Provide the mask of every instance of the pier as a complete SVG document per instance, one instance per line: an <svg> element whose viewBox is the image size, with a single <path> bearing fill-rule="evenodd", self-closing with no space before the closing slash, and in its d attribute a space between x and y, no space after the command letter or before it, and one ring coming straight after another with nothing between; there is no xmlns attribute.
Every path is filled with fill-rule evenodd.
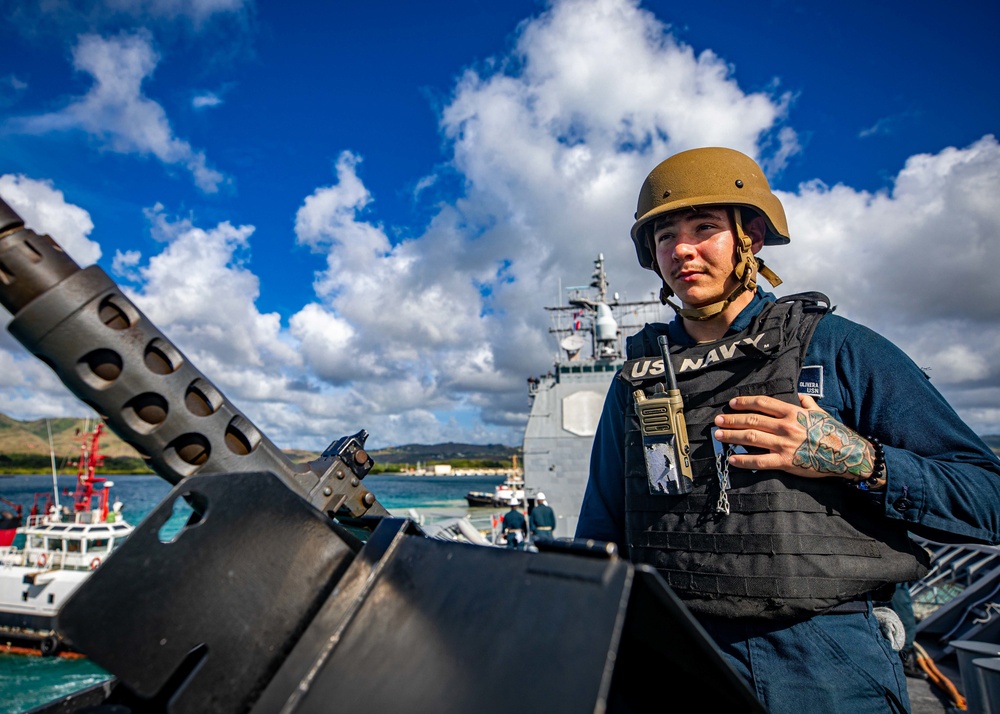
<svg viewBox="0 0 1000 714"><path fill-rule="evenodd" d="M465 477L475 477L494 476L509 479L520 478L522 474L521 469L483 468L476 468L462 469L454 468L449 465L438 465L428 468L409 469L398 472L402 475L422 476Z"/></svg>

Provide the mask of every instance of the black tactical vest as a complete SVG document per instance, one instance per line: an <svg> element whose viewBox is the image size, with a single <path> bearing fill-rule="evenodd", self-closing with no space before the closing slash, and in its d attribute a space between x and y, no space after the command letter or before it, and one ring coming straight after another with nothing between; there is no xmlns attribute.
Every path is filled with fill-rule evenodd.
<svg viewBox="0 0 1000 714"><path fill-rule="evenodd" d="M840 478L808 479L776 471L749 471L729 466L728 515L719 511L720 482L711 435L714 418L734 396L765 394L797 405L798 377L810 339L829 302L818 293L789 296L767 305L744 331L715 342L671 347L671 361L683 399L691 451L695 490L684 496L649 493L639 422L634 412L628 415L626 438L626 526L630 560L653 565L695 614L776 619L807 617L891 583L920 579L927 571L928 556L909 540L906 530L874 512L852 485ZM628 358L618 377L650 393L664 373L655 337L663 332L649 325L628 340Z"/></svg>

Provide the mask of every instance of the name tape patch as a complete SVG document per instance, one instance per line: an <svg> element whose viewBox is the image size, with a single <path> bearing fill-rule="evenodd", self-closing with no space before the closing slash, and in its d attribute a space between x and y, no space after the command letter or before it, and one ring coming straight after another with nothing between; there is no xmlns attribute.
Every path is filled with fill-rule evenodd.
<svg viewBox="0 0 1000 714"><path fill-rule="evenodd" d="M800 372L798 388L799 393L808 395L818 399L824 396L823 391L823 365L815 365L813 366L803 366Z"/></svg>

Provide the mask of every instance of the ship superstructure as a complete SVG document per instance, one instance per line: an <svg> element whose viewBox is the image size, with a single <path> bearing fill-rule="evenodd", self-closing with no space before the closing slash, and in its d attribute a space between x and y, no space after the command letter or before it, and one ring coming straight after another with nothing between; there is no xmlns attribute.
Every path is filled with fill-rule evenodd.
<svg viewBox="0 0 1000 714"><path fill-rule="evenodd" d="M550 372L527 380L531 406L523 441L524 479L527 497L532 502L536 493L543 492L557 516L555 538L574 536L587 479L593 440L609 385L624 361L625 338L649 322L662 321L665 317L661 303L653 298L643 301L621 301L616 293L609 295L603 253L594 262L592 278L588 285L564 288L566 304L548 307L552 325L549 330L558 344L560 351Z"/></svg>

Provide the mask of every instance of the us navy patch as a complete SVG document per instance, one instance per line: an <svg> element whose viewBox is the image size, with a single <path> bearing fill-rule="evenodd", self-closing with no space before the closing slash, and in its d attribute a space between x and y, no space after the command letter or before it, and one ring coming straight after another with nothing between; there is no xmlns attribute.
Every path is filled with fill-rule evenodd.
<svg viewBox="0 0 1000 714"><path fill-rule="evenodd" d="M766 330L749 336L694 345L686 348L672 360L677 374L699 371L711 367L717 363L731 360L758 359L767 358L781 346L780 330ZM619 377L632 384L639 384L646 380L663 377L664 369L662 357L638 357L624 363ZM680 358L680 366L676 365Z"/></svg>
<svg viewBox="0 0 1000 714"><path fill-rule="evenodd" d="M756 334L732 340L725 340L709 343L698 344L686 349L680 366L677 370L678 374L702 370L722 361L751 358L756 359L766 357L780 345L780 335L771 330L766 330Z"/></svg>
<svg viewBox="0 0 1000 714"><path fill-rule="evenodd" d="M639 385L647 380L656 379L661 382L664 377L664 365L661 357L644 357L626 361L623 365L620 374L620 378L634 385Z"/></svg>
<svg viewBox="0 0 1000 714"><path fill-rule="evenodd" d="M823 365L816 365L814 366L803 366L799 374L798 393L805 394L817 399L823 397Z"/></svg>

